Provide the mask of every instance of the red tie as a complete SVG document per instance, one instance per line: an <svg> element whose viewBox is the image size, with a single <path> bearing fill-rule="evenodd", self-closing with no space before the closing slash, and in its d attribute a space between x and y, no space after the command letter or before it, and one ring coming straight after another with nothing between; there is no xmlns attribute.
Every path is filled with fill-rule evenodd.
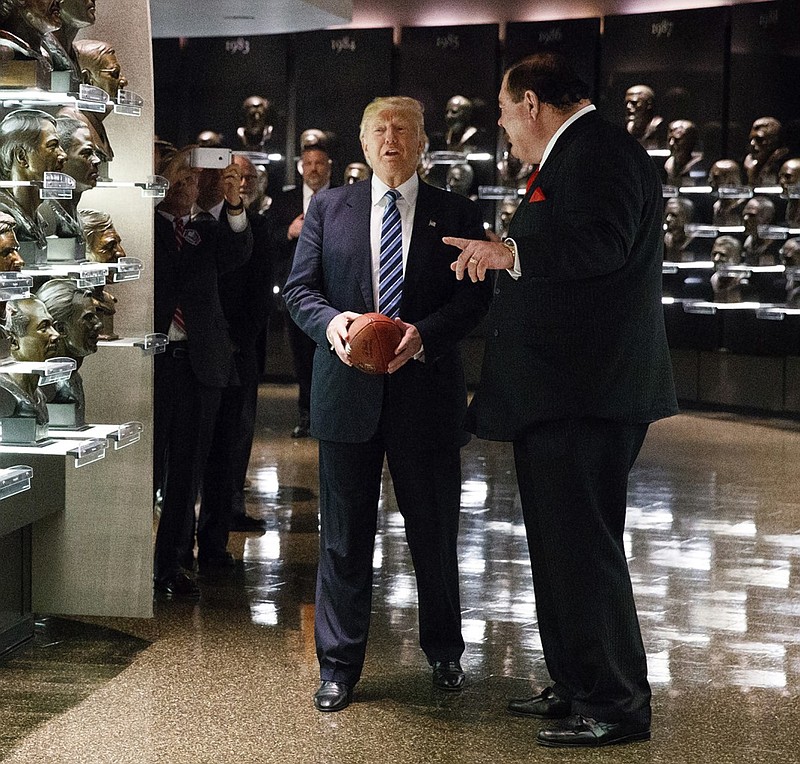
<svg viewBox="0 0 800 764"><path fill-rule="evenodd" d="M175 217L174 222L174 232L176 247L180 253L185 239L185 225L182 217ZM177 306L173 315L172 322L178 330L185 334L187 333L181 306Z"/></svg>
<svg viewBox="0 0 800 764"><path fill-rule="evenodd" d="M526 189L526 196L530 192L531 188L537 177L539 173L539 169L537 167L531 174L527 182Z"/></svg>

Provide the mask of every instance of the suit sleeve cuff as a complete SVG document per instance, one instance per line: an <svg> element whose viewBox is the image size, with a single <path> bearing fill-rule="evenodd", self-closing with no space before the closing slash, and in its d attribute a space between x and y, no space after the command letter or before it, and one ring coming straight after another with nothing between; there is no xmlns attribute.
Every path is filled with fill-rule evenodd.
<svg viewBox="0 0 800 764"><path fill-rule="evenodd" d="M513 252L514 258L514 264L512 268L507 269L507 273L516 280L521 277L522 274L517 244L514 239L506 237L508 238L503 239L503 243Z"/></svg>
<svg viewBox="0 0 800 764"><path fill-rule="evenodd" d="M241 213L238 215L233 215L226 211L227 220L231 229L234 233L239 233L244 231L247 227L248 221L246 213Z"/></svg>

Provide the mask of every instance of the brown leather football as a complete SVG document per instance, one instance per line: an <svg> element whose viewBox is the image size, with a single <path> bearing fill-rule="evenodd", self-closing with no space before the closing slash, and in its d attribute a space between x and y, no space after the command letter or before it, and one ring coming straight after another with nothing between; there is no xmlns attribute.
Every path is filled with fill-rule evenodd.
<svg viewBox="0 0 800 764"><path fill-rule="evenodd" d="M387 372L388 364L395 356L395 350L402 339L403 333L400 327L391 318L379 313L365 313L358 317L349 325L347 342L350 350L350 360L355 367L368 374L383 374Z"/></svg>

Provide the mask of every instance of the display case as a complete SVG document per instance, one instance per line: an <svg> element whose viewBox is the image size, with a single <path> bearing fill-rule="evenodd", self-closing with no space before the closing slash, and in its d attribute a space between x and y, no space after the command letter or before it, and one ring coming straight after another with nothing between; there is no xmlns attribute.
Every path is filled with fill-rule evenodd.
<svg viewBox="0 0 800 764"><path fill-rule="evenodd" d="M26 465L13 465L5 468L0 468L0 655L30 639L34 630L34 620L31 602L31 553L30 530L31 524L48 513L48 509L20 501L20 494L30 489L33 469Z"/></svg>
<svg viewBox="0 0 800 764"><path fill-rule="evenodd" d="M33 480L31 490L12 498L21 514L32 517L18 540L30 578L27 595L32 612L144 617L152 615L152 355L164 349L166 338L152 334L152 237L153 200L165 194L165 180L153 176L153 81L149 13L147 0L108 0L98 9L96 23L77 36L109 42L128 82L111 99L99 88L88 85L56 92L41 82L30 88L0 89L0 117L17 108L40 109L54 116L60 108L75 113L104 113L103 138L114 147L112 160L99 165L99 182L80 196L79 208L107 212L125 242L126 256L110 263L88 262L74 240L49 241L45 251L30 252L21 274L0 279L0 297L13 300L27 297L51 279L64 279L93 292L114 316L113 338L101 343L80 367L86 407L86 422L71 422L69 412L50 417L52 427L33 439L14 435L0 445L0 469L15 464L29 464L42 481ZM38 189L40 199L69 199L73 190L69 176L54 172ZM10 594L4 591L1 611Z"/></svg>

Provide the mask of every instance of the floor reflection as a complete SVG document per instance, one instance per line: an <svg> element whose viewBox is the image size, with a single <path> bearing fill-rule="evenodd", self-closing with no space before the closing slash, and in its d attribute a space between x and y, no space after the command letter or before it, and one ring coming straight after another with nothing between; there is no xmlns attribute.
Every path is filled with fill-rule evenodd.
<svg viewBox="0 0 800 764"><path fill-rule="evenodd" d="M20 731L8 762L91 762L290 762L343 764L388 761L401 763L550 761L554 754L534 746L536 724L505 715L505 699L547 679L538 637L527 549L508 445L475 441L465 448L460 566L468 687L460 695L445 698L431 690L428 670L418 646L415 580L389 482L385 482L374 556L373 616L367 662L354 705L339 715L315 713L310 698L318 677L312 632L318 519L315 442L288 438L293 422L294 388L264 385L259 410L259 439L252 455L247 510L268 522L262 535L232 534L230 549L242 564L229 578L199 581L204 595L198 606L159 603L154 620L91 619L150 643L123 673L108 672L108 683L98 692L95 671L86 679L88 699L38 727ZM795 495L793 458L800 445L800 427L790 423L694 413L655 425L632 474L625 542L654 686L654 740L650 743L591 753L592 762L687 762L799 761L793 732L800 709L797 690L800 667L800 502ZM124 708L130 731L123 732L106 718L116 708ZM565 761L585 761L586 753L558 752ZM34 650L26 659L27 670L35 672L38 658ZM81 684L81 672L75 669L70 680ZM95 637L86 633L87 651Z"/></svg>

